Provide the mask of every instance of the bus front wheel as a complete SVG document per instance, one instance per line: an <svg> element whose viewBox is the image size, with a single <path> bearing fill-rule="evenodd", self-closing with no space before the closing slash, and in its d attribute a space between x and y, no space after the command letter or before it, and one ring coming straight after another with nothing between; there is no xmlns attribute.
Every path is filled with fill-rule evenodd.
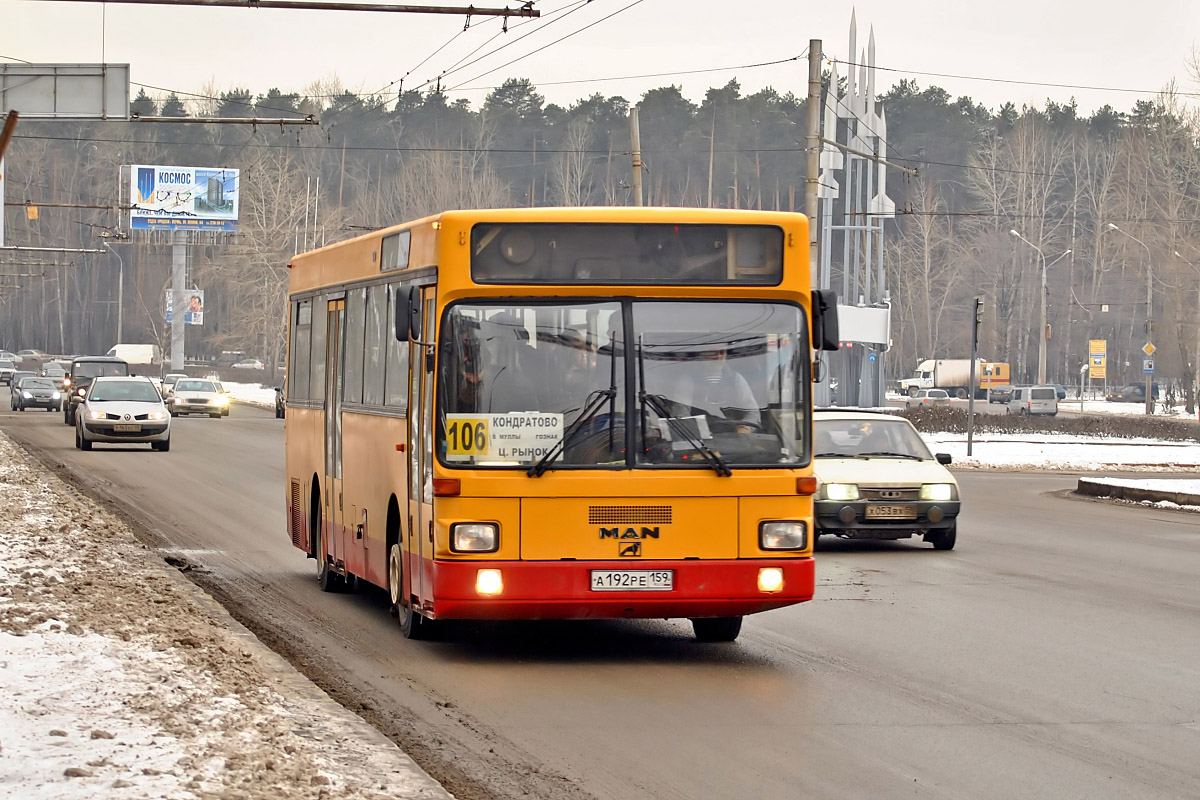
<svg viewBox="0 0 1200 800"><path fill-rule="evenodd" d="M692 623L696 639L701 642L732 642L738 637L742 624L742 616L734 617L692 618Z"/></svg>
<svg viewBox="0 0 1200 800"><path fill-rule="evenodd" d="M388 583L390 602L390 611L397 619L403 636L408 639L418 640L427 638L433 624L413 609L410 598L405 594L403 587L403 551L399 543L393 543L389 549L388 572Z"/></svg>
<svg viewBox="0 0 1200 800"><path fill-rule="evenodd" d="M333 593L342 591L346 584L345 579L335 571L327 555L326 537L319 505L314 499L313 527L316 539L317 579L320 589L324 592Z"/></svg>

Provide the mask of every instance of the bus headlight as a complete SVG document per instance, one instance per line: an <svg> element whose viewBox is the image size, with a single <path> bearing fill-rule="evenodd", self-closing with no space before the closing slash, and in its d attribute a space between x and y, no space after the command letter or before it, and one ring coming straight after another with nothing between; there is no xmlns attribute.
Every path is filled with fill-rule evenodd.
<svg viewBox="0 0 1200 800"><path fill-rule="evenodd" d="M760 547L764 550L800 550L807 547L807 524L802 521L772 521L760 523Z"/></svg>
<svg viewBox="0 0 1200 800"><path fill-rule="evenodd" d="M498 526L493 523L456 523L451 526L451 538L450 545L453 552L473 553L486 552L492 552L498 550Z"/></svg>
<svg viewBox="0 0 1200 800"><path fill-rule="evenodd" d="M758 576L758 587L760 591L768 593L780 591L783 587L784 582L783 569L776 567L769 567L767 568L760 568Z"/></svg>
<svg viewBox="0 0 1200 800"><path fill-rule="evenodd" d="M944 483L922 485L920 492L920 499L930 501L949 501L954 499L954 488L952 484Z"/></svg>
<svg viewBox="0 0 1200 800"><path fill-rule="evenodd" d="M826 499L838 501L850 501L859 499L859 490L856 484L828 483L823 485L824 495Z"/></svg>
<svg viewBox="0 0 1200 800"><path fill-rule="evenodd" d="M488 596L493 596L501 594L503 590L503 583L501 571L497 569L481 569L477 571L476 590L478 594Z"/></svg>

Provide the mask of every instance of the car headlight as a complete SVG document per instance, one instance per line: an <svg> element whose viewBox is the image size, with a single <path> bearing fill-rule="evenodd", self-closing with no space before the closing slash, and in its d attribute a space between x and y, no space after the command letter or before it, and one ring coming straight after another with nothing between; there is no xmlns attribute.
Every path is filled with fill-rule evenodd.
<svg viewBox="0 0 1200 800"><path fill-rule="evenodd" d="M857 484L828 483L823 486L825 497L830 500L843 501L857 500L860 496Z"/></svg>
<svg viewBox="0 0 1200 800"><path fill-rule="evenodd" d="M77 389L77 394L82 397L86 394L86 389L82 387L81 387Z"/></svg>
<svg viewBox="0 0 1200 800"><path fill-rule="evenodd" d="M229 400L226 396L220 395L214 400L214 404L220 406L224 406L229 404Z"/></svg>
<svg viewBox="0 0 1200 800"><path fill-rule="evenodd" d="M807 548L807 524L802 521L772 521L760 523L759 529L760 547L765 550L798 550Z"/></svg>
<svg viewBox="0 0 1200 800"><path fill-rule="evenodd" d="M920 500L937 501L949 501L954 499L954 485L948 483L922 484L920 495Z"/></svg>
<svg viewBox="0 0 1200 800"><path fill-rule="evenodd" d="M162 420L167 418L168 416L167 412L163 411L153 411L148 414L148 419L153 420Z"/></svg>
<svg viewBox="0 0 1200 800"><path fill-rule="evenodd" d="M107 415L106 412L94 410L89 410L87 416L89 419L96 420L101 420L106 419Z"/></svg>
<svg viewBox="0 0 1200 800"><path fill-rule="evenodd" d="M173 397L173 398L172 402L177 405L181 405L184 403L184 399L179 397Z"/></svg>
<svg viewBox="0 0 1200 800"><path fill-rule="evenodd" d="M32 399L32 394L28 391L27 390L23 390L21 394L24 399Z"/></svg>
<svg viewBox="0 0 1200 800"><path fill-rule="evenodd" d="M61 398L61 394L57 391L56 391L51 394L51 399L57 400Z"/></svg>
<svg viewBox="0 0 1200 800"><path fill-rule="evenodd" d="M455 552L492 552L498 550L498 525L491 523L456 523L451 526L451 550Z"/></svg>

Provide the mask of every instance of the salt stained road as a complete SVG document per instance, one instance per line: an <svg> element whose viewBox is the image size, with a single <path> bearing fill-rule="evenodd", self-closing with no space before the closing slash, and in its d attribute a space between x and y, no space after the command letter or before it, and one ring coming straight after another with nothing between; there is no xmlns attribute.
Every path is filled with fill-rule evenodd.
<svg viewBox="0 0 1200 800"><path fill-rule="evenodd" d="M444 798L450 796L387 739L333 702L262 645L160 557L142 546L118 519L38 467L8 439L0 435L0 696L0 797L65 800L89 798L234 798L284 800L339 798ZM957 469L1012 469L1200 472L1200 444L1092 439L1050 435L977 437L970 458L962 435L926 434L931 450L953 454ZM254 385L226 384L237 401L273 408L275 390Z"/></svg>

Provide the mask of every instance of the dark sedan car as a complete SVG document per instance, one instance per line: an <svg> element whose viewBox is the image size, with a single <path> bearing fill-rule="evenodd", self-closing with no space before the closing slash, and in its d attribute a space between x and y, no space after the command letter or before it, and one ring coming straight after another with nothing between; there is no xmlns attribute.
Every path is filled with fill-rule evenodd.
<svg viewBox="0 0 1200 800"><path fill-rule="evenodd" d="M1140 383L1131 383L1114 390L1105 395L1105 399L1110 402L1123 402L1144 403L1146 399L1144 385ZM1157 400L1159 395L1159 386L1155 382L1152 387L1152 395L1153 399Z"/></svg>
<svg viewBox="0 0 1200 800"><path fill-rule="evenodd" d="M1011 400L1013 387L1009 385L995 387L989 390L988 399L988 403L1007 403Z"/></svg>
<svg viewBox="0 0 1200 800"><path fill-rule="evenodd" d="M58 388L50 378L27 376L14 381L11 390L11 410L24 411L28 408L42 408L48 411L57 411L61 409L62 401L62 395Z"/></svg>

